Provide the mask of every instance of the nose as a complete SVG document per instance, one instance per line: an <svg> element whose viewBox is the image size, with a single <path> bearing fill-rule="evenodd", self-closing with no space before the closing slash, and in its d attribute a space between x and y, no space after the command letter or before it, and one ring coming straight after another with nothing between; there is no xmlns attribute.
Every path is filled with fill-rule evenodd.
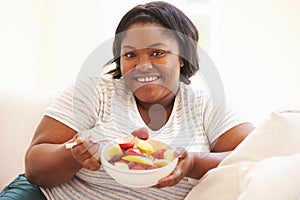
<svg viewBox="0 0 300 200"><path fill-rule="evenodd" d="M142 71L146 71L150 69L152 69L152 67L153 67L151 62L146 62L148 63L138 64L136 66L136 70Z"/></svg>
<svg viewBox="0 0 300 200"><path fill-rule="evenodd" d="M145 55L140 57L136 66L136 69L140 71L146 71L150 69L152 69L153 65L152 67L152 63L148 56Z"/></svg>

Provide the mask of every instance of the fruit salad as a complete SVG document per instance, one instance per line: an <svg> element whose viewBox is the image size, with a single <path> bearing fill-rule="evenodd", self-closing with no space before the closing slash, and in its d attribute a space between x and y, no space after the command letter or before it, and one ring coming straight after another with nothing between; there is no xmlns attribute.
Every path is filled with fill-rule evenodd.
<svg viewBox="0 0 300 200"><path fill-rule="evenodd" d="M107 152L109 156L109 163L119 168L127 170L147 170L159 168L164 166L168 164L173 161L176 157L175 151L169 147L165 146L164 147L154 148L149 141L149 134L147 129L143 127L132 132L133 139L129 142L117 144L107 149Z"/></svg>

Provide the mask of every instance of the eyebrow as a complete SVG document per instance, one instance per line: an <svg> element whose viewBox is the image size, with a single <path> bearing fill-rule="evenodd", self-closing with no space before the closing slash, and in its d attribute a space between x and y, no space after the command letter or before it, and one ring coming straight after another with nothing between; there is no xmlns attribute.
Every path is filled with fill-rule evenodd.
<svg viewBox="0 0 300 200"><path fill-rule="evenodd" d="M162 43L155 43L150 45L146 48L152 48L160 46L168 47L166 44ZM133 50L136 49L136 48L130 45L123 45L122 48L126 48L133 49Z"/></svg>

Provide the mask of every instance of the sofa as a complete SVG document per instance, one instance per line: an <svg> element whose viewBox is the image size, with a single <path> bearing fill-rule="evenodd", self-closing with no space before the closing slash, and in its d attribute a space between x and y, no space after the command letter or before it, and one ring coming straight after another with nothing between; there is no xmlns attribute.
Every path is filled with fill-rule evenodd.
<svg viewBox="0 0 300 200"><path fill-rule="evenodd" d="M300 191L299 187L300 181L300 110L294 109L287 109L280 111L275 111L271 113L269 118L259 126L233 151L231 155L221 162L219 166L205 174L191 192L187 195L186 200L196 200L200 199L219 200L263 200L267 199L278 200L300 200ZM0 190L19 174L24 172L24 156L33 135L36 127L39 122L46 107L56 95L56 92L33 91L8 91L0 90L0 111L1 147L0 156L1 160L0 171Z"/></svg>
<svg viewBox="0 0 300 200"><path fill-rule="evenodd" d="M35 129L41 118L45 108L55 96L55 92L51 91L22 91L0 90L0 132L1 136L0 157L1 161L0 168L0 190L19 174L24 172L24 155L34 133Z"/></svg>

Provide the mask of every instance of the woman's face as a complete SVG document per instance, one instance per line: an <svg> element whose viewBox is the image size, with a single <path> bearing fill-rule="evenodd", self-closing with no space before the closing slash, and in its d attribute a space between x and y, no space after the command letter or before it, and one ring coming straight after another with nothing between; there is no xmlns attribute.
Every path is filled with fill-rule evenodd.
<svg viewBox="0 0 300 200"><path fill-rule="evenodd" d="M151 23L139 23L131 26L126 33L121 44L121 53L120 64L122 76L127 85L138 99L143 102L152 103L157 103L169 99L173 99L178 89L179 85L180 68L183 64L182 60L179 56L179 45L175 38L168 34L166 34L166 30L161 27L160 25Z"/></svg>

